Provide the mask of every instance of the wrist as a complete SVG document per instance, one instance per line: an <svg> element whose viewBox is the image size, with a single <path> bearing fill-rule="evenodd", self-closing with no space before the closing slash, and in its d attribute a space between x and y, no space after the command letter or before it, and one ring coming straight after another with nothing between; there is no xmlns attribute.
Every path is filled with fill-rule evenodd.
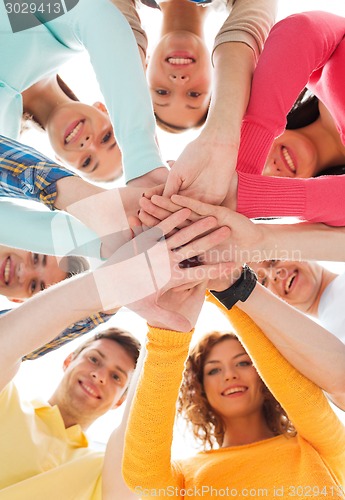
<svg viewBox="0 0 345 500"><path fill-rule="evenodd" d="M248 266L244 264L240 278L228 288L222 292L218 292L211 290L212 295L228 309L228 310L232 308L238 301L245 302L251 294L256 286L257 282L257 277L254 271Z"/></svg>

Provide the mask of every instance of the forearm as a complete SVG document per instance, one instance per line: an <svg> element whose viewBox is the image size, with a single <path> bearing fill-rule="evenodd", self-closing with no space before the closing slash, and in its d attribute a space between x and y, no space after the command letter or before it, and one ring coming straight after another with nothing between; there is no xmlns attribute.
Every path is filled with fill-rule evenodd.
<svg viewBox="0 0 345 500"><path fill-rule="evenodd" d="M303 88L307 85L310 75L314 75L317 71L321 71L343 38L345 26L343 18L322 12L312 12L293 15L276 24L273 28L268 38L254 74L250 102L244 120L241 138L241 143L238 160L238 169L243 172L256 173L261 173L274 138L282 133L286 125L286 116Z"/></svg>
<svg viewBox="0 0 345 500"><path fill-rule="evenodd" d="M169 486L182 486L178 482L178 477L174 472L171 461L171 447L177 399L185 360L187 356L191 334L151 328L148 336L147 355L133 402L126 434L123 467L124 478L129 487L134 490L137 485L143 488L165 488Z"/></svg>
<svg viewBox="0 0 345 500"><path fill-rule="evenodd" d="M33 360L43 356L48 353L83 335L87 334L98 326L105 323L107 321L112 318L116 311L108 314L100 312L101 313L94 314L74 323L66 328L55 338L39 348L23 357L23 360Z"/></svg>
<svg viewBox="0 0 345 500"><path fill-rule="evenodd" d="M319 223L315 223L277 224L274 223L270 224L259 224L261 237L259 243L257 242L249 248L244 250L247 261L276 260L310 261L332 261L341 262L345 261L345 227L334 227Z"/></svg>
<svg viewBox="0 0 345 500"><path fill-rule="evenodd" d="M245 43L224 43L216 47L213 57L214 63L214 78L211 102L207 120L202 134L215 135L220 139L220 142L226 142L238 149L240 136L241 123L249 100L252 76L255 65L254 53Z"/></svg>
<svg viewBox="0 0 345 500"><path fill-rule="evenodd" d="M314 321L304 314L286 303L259 284L257 284L253 292L244 303L239 302L238 307L252 318L259 327L264 331L266 336L286 359L302 374L324 390L331 393L345 392L344 372L345 360L345 347L341 341Z"/></svg>
<svg viewBox="0 0 345 500"><path fill-rule="evenodd" d="M113 125L116 138L122 153L126 182L142 175L164 164L161 158L155 137L155 122L151 100L146 80L135 39L131 30L125 19L115 6L108 2L96 3L92 0L84 0L75 9L77 28L81 40L90 55L90 60L96 74Z"/></svg>
<svg viewBox="0 0 345 500"><path fill-rule="evenodd" d="M0 343L3 356L3 366L0 385L4 386L11 378L13 367L21 361L22 357L40 347L55 337L70 324L80 320L83 316L92 314L102 309L102 306L92 274L88 273L70 279L54 286L38 294L14 310L0 317Z"/></svg>
<svg viewBox="0 0 345 500"><path fill-rule="evenodd" d="M333 176L323 176L315 178L295 178L273 177L238 172L237 199L237 211L250 218L261 217L297 217L305 221L323 223L333 226L345 226L345 216L343 206L343 200L345 189L345 175Z"/></svg>
<svg viewBox="0 0 345 500"><path fill-rule="evenodd" d="M42 211L19 205L8 200L1 200L0 205L0 227L2 227L0 239L0 243L6 246L23 249L42 254L63 256L68 255L81 255L87 257L100 257L100 241L97 234L82 224L76 219L65 213L61 212Z"/></svg>

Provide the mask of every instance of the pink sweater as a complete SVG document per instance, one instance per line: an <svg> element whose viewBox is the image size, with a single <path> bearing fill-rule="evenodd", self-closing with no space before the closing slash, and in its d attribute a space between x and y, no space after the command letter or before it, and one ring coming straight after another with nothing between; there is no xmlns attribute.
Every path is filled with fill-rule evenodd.
<svg viewBox="0 0 345 500"><path fill-rule="evenodd" d="M337 176L325 176L311 179L265 177L260 175L273 142L284 130L286 125L286 116L302 89L306 86L325 104L334 119L343 143L345 144L345 18L324 12L309 12L291 16L281 21L274 26L268 38L254 74L250 103L243 121L240 147L237 167L238 175L238 201L237 210L248 217L269 216L295 216L311 222L322 222L336 226L345 226L344 196L345 192L345 175Z"/></svg>

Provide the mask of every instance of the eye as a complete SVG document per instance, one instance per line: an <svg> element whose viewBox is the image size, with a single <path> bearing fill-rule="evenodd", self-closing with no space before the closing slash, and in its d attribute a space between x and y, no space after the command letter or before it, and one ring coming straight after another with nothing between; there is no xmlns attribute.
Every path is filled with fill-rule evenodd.
<svg viewBox="0 0 345 500"><path fill-rule="evenodd" d="M85 168L90 165L91 161L91 156L88 156L81 165L82 168Z"/></svg>
<svg viewBox="0 0 345 500"><path fill-rule="evenodd" d="M91 362L91 363L96 364L98 363L98 358L96 356L92 355L91 356L90 354L89 359Z"/></svg>
<svg viewBox="0 0 345 500"><path fill-rule="evenodd" d="M169 94L169 91L161 89L156 89L156 92L158 95L165 96Z"/></svg>
<svg viewBox="0 0 345 500"><path fill-rule="evenodd" d="M211 369L208 373L208 375L214 375L220 372L220 368L215 368Z"/></svg>
<svg viewBox="0 0 345 500"><path fill-rule="evenodd" d="M29 285L29 291L32 296L36 291L37 286L37 282L36 280L32 280Z"/></svg>
<svg viewBox="0 0 345 500"><path fill-rule="evenodd" d="M112 133L110 131L103 137L101 142L103 143L107 143L111 138L112 137Z"/></svg>
<svg viewBox="0 0 345 500"><path fill-rule="evenodd" d="M196 98L200 96L201 94L201 93L193 91L191 91L187 93L188 96L194 98Z"/></svg>
<svg viewBox="0 0 345 500"><path fill-rule="evenodd" d="M112 377L116 382L120 382L121 379L120 378L118 374L114 373L112 376Z"/></svg>
<svg viewBox="0 0 345 500"><path fill-rule="evenodd" d="M32 256L32 260L34 265L36 265L38 263L39 259L39 255L37 253L33 253Z"/></svg>
<svg viewBox="0 0 345 500"><path fill-rule="evenodd" d="M238 363L237 362L237 366L243 367L252 366L252 362L250 361L242 361Z"/></svg>

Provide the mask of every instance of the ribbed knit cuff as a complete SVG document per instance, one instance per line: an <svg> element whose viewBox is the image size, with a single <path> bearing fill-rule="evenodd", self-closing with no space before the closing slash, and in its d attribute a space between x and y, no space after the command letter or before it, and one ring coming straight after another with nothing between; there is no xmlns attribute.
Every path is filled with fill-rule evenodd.
<svg viewBox="0 0 345 500"><path fill-rule="evenodd" d="M237 163L237 172L244 172L254 174L261 174L263 170L266 160L274 139L274 135L264 127L258 124L252 122L245 119L241 129L241 134L240 145Z"/></svg>
<svg viewBox="0 0 345 500"><path fill-rule="evenodd" d="M250 218L261 217L281 217L286 216L306 218L306 183L307 179L298 179L271 177L267 177L259 175L255 175L239 172L238 175L238 190L237 211L242 214Z"/></svg>
<svg viewBox="0 0 345 500"><path fill-rule="evenodd" d="M148 325L148 329L149 329L147 337L148 341L160 346L165 347L182 347L190 344L194 329L189 332L179 332L157 328L152 326Z"/></svg>

